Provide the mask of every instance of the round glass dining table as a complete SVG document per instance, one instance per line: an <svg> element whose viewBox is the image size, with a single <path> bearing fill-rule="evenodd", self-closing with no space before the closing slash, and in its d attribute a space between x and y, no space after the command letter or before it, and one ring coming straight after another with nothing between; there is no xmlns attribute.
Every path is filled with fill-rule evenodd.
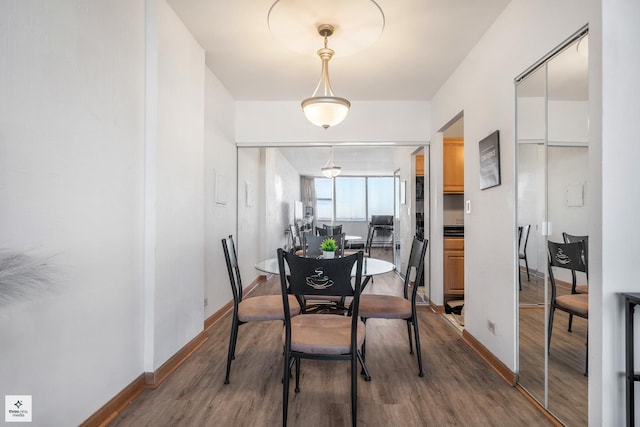
<svg viewBox="0 0 640 427"><path fill-rule="evenodd" d="M363 262L362 276L364 276L366 283L371 276L383 274L394 271L395 267L393 263L381 259L368 257L364 257ZM255 266L256 269L263 272L273 274L280 274L278 263L278 259L274 257L269 259L258 262ZM352 275L355 275L356 266L355 265L352 271ZM288 267L285 262L285 268L289 268Z"/></svg>

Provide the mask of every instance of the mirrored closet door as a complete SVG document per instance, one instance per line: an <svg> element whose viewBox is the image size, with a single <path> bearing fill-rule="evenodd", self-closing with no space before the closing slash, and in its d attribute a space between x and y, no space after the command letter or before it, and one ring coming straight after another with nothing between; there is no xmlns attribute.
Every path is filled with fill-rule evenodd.
<svg viewBox="0 0 640 427"><path fill-rule="evenodd" d="M588 375L586 371L588 320L557 309L553 310L553 286L548 267L548 242L562 243L571 236L587 237L588 135L588 32L584 28L516 79L517 197L517 233L519 280L517 284L519 297L519 384L548 410L568 425L587 425L588 415L587 391L588 387ZM576 294L573 284L574 271L563 268L553 268L556 296ZM575 271L577 285L587 285L587 274ZM550 329L551 310L553 313L553 323ZM580 290L588 294L588 286ZM586 252L583 260L588 263L588 257Z"/></svg>

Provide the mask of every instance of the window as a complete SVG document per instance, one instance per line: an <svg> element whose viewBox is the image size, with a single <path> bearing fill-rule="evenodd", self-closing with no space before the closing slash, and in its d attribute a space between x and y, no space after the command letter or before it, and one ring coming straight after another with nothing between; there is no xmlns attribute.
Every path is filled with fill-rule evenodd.
<svg viewBox="0 0 640 427"><path fill-rule="evenodd" d="M335 220L346 221L368 221L372 215L393 215L394 211L393 198L394 191L393 182L393 177L336 177L335 182L335 194L332 188L331 178L314 178L316 193L317 211L316 220L332 220L335 211Z"/></svg>
<svg viewBox="0 0 640 427"><path fill-rule="evenodd" d="M362 177L338 177L335 181L336 205L335 203L336 220L349 221L365 221L367 218L366 205L366 178Z"/></svg>
<svg viewBox="0 0 640 427"><path fill-rule="evenodd" d="M333 216L332 214L333 210L333 192L331 179L325 178L315 178L314 182L316 197L316 220L331 220Z"/></svg>
<svg viewBox="0 0 640 427"><path fill-rule="evenodd" d="M394 215L393 196L394 192L393 179L392 177L370 177L368 180L367 196L368 204L368 219L370 219L372 215Z"/></svg>

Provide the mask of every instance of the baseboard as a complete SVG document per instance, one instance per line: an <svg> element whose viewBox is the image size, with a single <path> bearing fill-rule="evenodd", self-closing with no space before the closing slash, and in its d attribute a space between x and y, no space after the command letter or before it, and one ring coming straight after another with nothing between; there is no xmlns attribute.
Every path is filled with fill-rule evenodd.
<svg viewBox="0 0 640 427"><path fill-rule="evenodd" d="M207 338L204 331L202 331L169 359L159 368L153 372L145 372L145 388L155 389L173 372L194 352L203 344L206 342Z"/></svg>
<svg viewBox="0 0 640 427"><path fill-rule="evenodd" d="M541 412L557 427L564 427L565 425L556 418L550 413L535 399L524 389L520 385L516 384L515 388L523 394L537 409Z"/></svg>
<svg viewBox="0 0 640 427"><path fill-rule="evenodd" d="M137 378L97 411L81 424L80 427L100 427L105 426L110 422L131 402L145 389L145 381L144 374L142 374Z"/></svg>
<svg viewBox="0 0 640 427"><path fill-rule="evenodd" d="M516 386L517 375L512 371L492 353L465 329L464 328L462 335L462 339L502 378L511 386Z"/></svg>
<svg viewBox="0 0 640 427"><path fill-rule="evenodd" d="M439 305L435 304L432 302L430 302L430 307L434 313L441 314L445 313L445 310L444 305Z"/></svg>
<svg viewBox="0 0 640 427"><path fill-rule="evenodd" d="M101 427L105 426L110 422L131 402L145 389L155 389L165 380L201 346L206 342L207 338L206 333L210 328L224 317L233 307L233 301L230 301L205 320L204 325L204 330L195 337L154 372L146 372L142 374L88 418L79 426L84 427ZM267 280L267 276L261 275L256 278L251 284L244 288L243 293L244 297L249 294L261 283Z"/></svg>

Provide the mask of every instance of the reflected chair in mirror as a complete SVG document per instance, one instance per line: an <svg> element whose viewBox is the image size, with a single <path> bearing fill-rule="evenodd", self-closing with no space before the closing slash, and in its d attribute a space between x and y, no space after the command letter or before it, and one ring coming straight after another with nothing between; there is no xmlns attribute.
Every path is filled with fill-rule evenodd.
<svg viewBox="0 0 640 427"><path fill-rule="evenodd" d="M284 347L283 400L283 427L287 424L290 376L291 368L295 363L295 393L300 392L300 381L301 359L332 360L349 360L351 367L351 405L352 425L355 426L357 421L357 399L358 361L366 373L366 368L360 351L365 339L365 327L359 316L359 303L361 287L363 259L362 253L340 258L328 259L304 258L298 257L279 249L278 256L282 297L284 308L285 327L282 335ZM302 314L298 316L291 316L288 297L292 294L298 296L311 294L320 297L338 295L344 298L351 297L352 316L344 316L332 314ZM285 263L289 266L289 275L287 278ZM355 264L355 277L352 282L352 271ZM340 371L333 371L336 375Z"/></svg>
<svg viewBox="0 0 640 427"><path fill-rule="evenodd" d="M572 279L571 294L588 294L588 249L588 236L573 235L563 232L563 238L565 243L571 243L579 241L582 241L584 245L584 259L587 270L585 274L586 278L586 284L578 284L577 275L575 271L576 270L572 270ZM572 328L573 315L570 315L569 320L569 332Z"/></svg>
<svg viewBox="0 0 640 427"><path fill-rule="evenodd" d="M360 315L364 322L371 318L397 319L406 320L410 354L413 354L412 328L415 342L420 378L424 376L423 369L416 304L418 285L424 276L424 261L428 244L427 240L422 241L414 237L412 244L403 285L403 296L399 296L375 294L363 294L360 299ZM366 343L361 350L366 361Z"/></svg>
<svg viewBox="0 0 640 427"><path fill-rule="evenodd" d="M323 240L327 238L326 236L311 235L307 233L303 237L303 257L322 257L323 253L320 246Z"/></svg>
<svg viewBox="0 0 640 427"><path fill-rule="evenodd" d="M367 247L369 248L369 254L375 236L383 235L391 238L391 241L393 241L393 237L394 225L393 215L372 215L371 220L369 224L368 239Z"/></svg>
<svg viewBox="0 0 640 427"><path fill-rule="evenodd" d="M338 225L329 225L323 224L323 229L326 230L326 235L330 236L343 233L343 228L342 224Z"/></svg>
<svg viewBox="0 0 640 427"><path fill-rule="evenodd" d="M291 240L291 246L290 251L295 252L302 250L302 238L299 226L296 224L289 224L289 233Z"/></svg>
<svg viewBox="0 0 640 427"><path fill-rule="evenodd" d="M529 236L530 229L530 225L518 226L518 257L519 261L524 259L527 278L527 280L530 281L530 276L528 264L527 253L527 248ZM518 267L519 277L519 289L522 290L521 278L521 274L520 267Z"/></svg>
<svg viewBox="0 0 640 427"><path fill-rule="evenodd" d="M284 321L284 310L281 295L269 295L250 297L245 298L243 294L243 289L234 241L231 235L227 238L222 240L222 245L230 281L233 297L233 308L231 330L228 352L225 381L224 384L229 384L230 371L232 360L234 360L239 326L249 322L279 320ZM298 315L301 311L300 306L296 298L292 296L289 299L289 313L293 316Z"/></svg>
<svg viewBox="0 0 640 427"><path fill-rule="evenodd" d="M587 282L587 284L577 284L577 277L574 270L572 273L572 293L588 293L588 252L589 240L587 235L583 236L573 235L563 232L563 238L565 243L571 243L581 241L584 245L584 259L587 270L585 273Z"/></svg>
<svg viewBox="0 0 640 427"><path fill-rule="evenodd" d="M549 310L548 333L548 346L549 354L551 351L551 341L555 311L560 310L565 312L572 316L577 316L588 320L589 308L588 294L574 294L558 295L558 289L554 273L554 269L563 269L577 271L586 273L587 267L584 258L585 253L584 246L584 242L580 241L569 243L559 243L548 241L548 263L549 279L551 286L551 297ZM585 365L585 376L587 373L587 368ZM587 347L587 361L588 359L588 345ZM568 331L571 332L570 325ZM588 367L588 360L586 364Z"/></svg>

